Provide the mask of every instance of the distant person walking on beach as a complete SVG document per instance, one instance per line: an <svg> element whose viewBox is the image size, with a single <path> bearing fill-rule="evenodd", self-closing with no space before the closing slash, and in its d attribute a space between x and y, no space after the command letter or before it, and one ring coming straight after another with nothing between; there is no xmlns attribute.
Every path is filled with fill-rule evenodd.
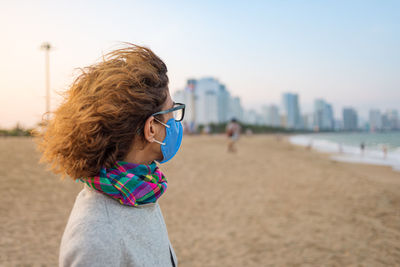
<svg viewBox="0 0 400 267"><path fill-rule="evenodd" d="M226 126L226 133L229 139L228 146L228 152L232 152L233 153L237 152L237 150L235 146L235 144L238 140L240 135L241 129L241 127L235 118L233 118L230 123Z"/></svg>
<svg viewBox="0 0 400 267"><path fill-rule="evenodd" d="M54 113L54 117L45 123L43 131L38 131L39 147L43 154L42 160L51 164L53 171L82 183L84 188L77 197L62 238L59 255L59 266L177 266L177 260L169 239L164 219L157 200L162 196L167 188L167 179L156 164L168 162L179 150L183 133L181 122L183 118L185 105L173 102L169 94L167 68L163 61L147 48L128 44L127 47L112 52L103 57L102 61L86 68L70 87L62 104Z"/></svg>
<svg viewBox="0 0 400 267"><path fill-rule="evenodd" d="M361 156L365 155L364 154L365 147L365 143L363 142L361 142L360 146Z"/></svg>

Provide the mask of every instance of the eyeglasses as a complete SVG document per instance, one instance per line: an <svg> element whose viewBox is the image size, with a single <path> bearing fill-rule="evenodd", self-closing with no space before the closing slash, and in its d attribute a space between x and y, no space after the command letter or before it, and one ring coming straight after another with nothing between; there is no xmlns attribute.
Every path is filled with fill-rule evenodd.
<svg viewBox="0 0 400 267"><path fill-rule="evenodd" d="M174 103L174 106L171 108L167 110L165 110L152 114L152 116L160 115L165 114L172 112L173 114L173 118L178 122L183 120L185 111L185 104L179 103Z"/></svg>

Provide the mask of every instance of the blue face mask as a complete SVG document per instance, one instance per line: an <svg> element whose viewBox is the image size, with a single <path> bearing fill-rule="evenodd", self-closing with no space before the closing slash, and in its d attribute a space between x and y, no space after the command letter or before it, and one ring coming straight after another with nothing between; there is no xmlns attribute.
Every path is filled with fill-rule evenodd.
<svg viewBox="0 0 400 267"><path fill-rule="evenodd" d="M160 144L161 145L161 149L163 156L163 160L158 163L165 163L172 159L178 151L180 147L183 135L183 128L181 122L177 122L174 118L172 118L168 120L166 124L156 119L157 121L166 127L166 135L163 141L163 142L158 141L154 139L155 142Z"/></svg>

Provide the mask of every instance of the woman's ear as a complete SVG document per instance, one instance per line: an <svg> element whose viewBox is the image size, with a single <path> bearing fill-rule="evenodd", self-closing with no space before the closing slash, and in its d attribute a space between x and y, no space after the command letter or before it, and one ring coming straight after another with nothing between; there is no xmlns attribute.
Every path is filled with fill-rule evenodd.
<svg viewBox="0 0 400 267"><path fill-rule="evenodd" d="M156 133L156 129L155 125L156 121L155 121L153 116L150 116L146 121L144 127L144 136L145 140L146 140L151 143L154 142L155 137Z"/></svg>

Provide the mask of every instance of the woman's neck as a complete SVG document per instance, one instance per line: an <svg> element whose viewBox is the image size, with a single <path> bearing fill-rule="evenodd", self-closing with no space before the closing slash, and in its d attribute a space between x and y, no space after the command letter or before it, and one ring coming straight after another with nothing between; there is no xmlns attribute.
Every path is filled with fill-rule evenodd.
<svg viewBox="0 0 400 267"><path fill-rule="evenodd" d="M137 143L133 145L131 149L123 160L123 161L138 164L143 164L148 165L152 163L157 157L151 149L151 146L148 145L138 144Z"/></svg>

